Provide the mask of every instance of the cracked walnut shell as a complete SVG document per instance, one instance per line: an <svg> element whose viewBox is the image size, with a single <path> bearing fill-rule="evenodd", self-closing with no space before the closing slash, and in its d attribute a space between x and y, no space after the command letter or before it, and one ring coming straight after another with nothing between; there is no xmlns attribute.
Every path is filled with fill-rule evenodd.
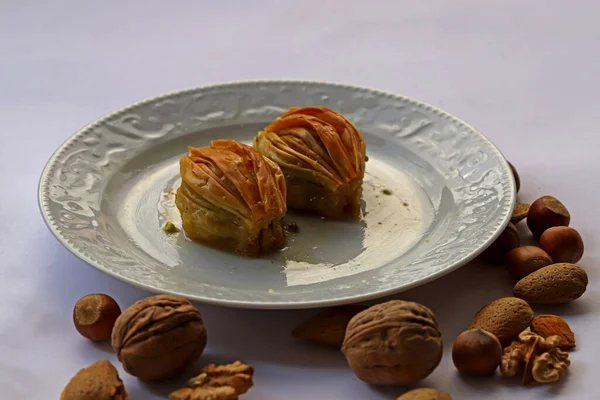
<svg viewBox="0 0 600 400"><path fill-rule="evenodd" d="M189 380L188 387L176 390L170 394L169 400L237 400L240 395L245 393L253 386L253 376L254 370L252 366L237 361L231 364L218 366L213 364L206 366L195 376Z"/></svg>
<svg viewBox="0 0 600 400"><path fill-rule="evenodd" d="M128 398L123 383L119 377L116 368L107 360L100 360L86 368L80 370L69 382L64 389L59 400L127 400Z"/></svg>
<svg viewBox="0 0 600 400"><path fill-rule="evenodd" d="M178 373L202 354L207 342L207 335L200 312L189 301L182 297L171 295L156 295L136 302L122 313L115 323L112 334L112 346L127 372L143 380L157 380L169 378Z"/></svg>
<svg viewBox="0 0 600 400"><path fill-rule="evenodd" d="M441 360L443 344L439 326L432 311L423 305L409 301L393 300L372 307L357 314L348 325L342 349L350 366L359 379L373 385L407 385L415 383L429 375L437 366Z"/></svg>

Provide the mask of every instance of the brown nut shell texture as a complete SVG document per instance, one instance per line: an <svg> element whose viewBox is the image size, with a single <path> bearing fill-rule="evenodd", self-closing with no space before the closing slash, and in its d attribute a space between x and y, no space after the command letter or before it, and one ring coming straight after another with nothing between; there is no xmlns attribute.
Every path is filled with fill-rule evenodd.
<svg viewBox="0 0 600 400"><path fill-rule="evenodd" d="M467 329L482 329L495 335L500 342L505 342L517 336L519 333L528 328L534 317L534 313L530 306L523 300L513 297L506 297L494 301L481 308L470 323Z"/></svg>
<svg viewBox="0 0 600 400"><path fill-rule="evenodd" d="M585 271L580 267L574 264L564 263L558 263L547 266L536 271L518 281L515 285L513 291L514 296L523 299L529 303L542 304L560 304L569 302L581 297L586 290L588 283L588 277Z"/></svg>
<svg viewBox="0 0 600 400"><path fill-rule="evenodd" d="M452 352L452 359L455 366L459 371L467 375L484 376L488 376L493 375L500 364L502 355L502 347L500 342L495 335L481 329L474 329L465 331L458 335L453 345Z"/></svg>
<svg viewBox="0 0 600 400"><path fill-rule="evenodd" d="M189 301L182 297L171 295L157 295L138 301L123 312L116 322L112 334L112 346L127 372L143 380L158 380L168 378L178 373L202 354L207 342L207 335L200 312Z"/></svg>
<svg viewBox="0 0 600 400"><path fill-rule="evenodd" d="M514 177L516 185L516 189L517 193L520 191L521 181L520 182L520 177L516 169L513 164L507 161Z"/></svg>
<svg viewBox="0 0 600 400"><path fill-rule="evenodd" d="M59 400L127 400L128 396L125 390L123 383L119 377L116 368L107 360L100 360L86 368L80 370L69 382L64 389Z"/></svg>
<svg viewBox="0 0 600 400"><path fill-rule="evenodd" d="M527 217L530 207L530 205L526 203L521 203L517 202L513 211L513 213L511 217L511 223L516 224Z"/></svg>
<svg viewBox="0 0 600 400"><path fill-rule="evenodd" d="M397 400L452 400L451 396L446 392L441 391L433 388L419 388L407 392L396 399Z"/></svg>
<svg viewBox="0 0 600 400"><path fill-rule="evenodd" d="M244 364L240 361L226 365L217 365L211 364L205 367L195 376L189 380L188 387L176 390L170 394L169 400L237 400L240 395L246 393L253 385L253 378L254 370L252 366Z"/></svg>
<svg viewBox="0 0 600 400"><path fill-rule="evenodd" d="M350 366L359 379L374 385L407 385L415 383L429 375L437 366L441 360L443 344L439 326L432 311L421 304L399 300L393 300L370 307L353 317L348 325L342 349Z"/></svg>

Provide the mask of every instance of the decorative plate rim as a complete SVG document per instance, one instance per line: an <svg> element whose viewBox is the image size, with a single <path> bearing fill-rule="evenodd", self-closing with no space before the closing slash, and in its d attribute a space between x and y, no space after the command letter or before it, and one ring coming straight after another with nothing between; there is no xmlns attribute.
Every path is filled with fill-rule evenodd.
<svg viewBox="0 0 600 400"><path fill-rule="evenodd" d="M302 80L262 80L240 80L204 85L173 91L150 97L131 103L104 115L80 128L58 146L48 159L41 173L38 184L38 206L43 219L48 228L57 240L68 250L77 257L101 272L128 284L152 293L168 293L182 296L196 302L229 307L259 309L306 309L362 302L396 294L418 287L442 277L472 261L497 239L509 223L516 200L516 183L511 172L507 174L510 180L508 194L502 198L502 217L492 234L482 243L468 254L423 278L399 287L380 290L358 295L325 300L320 299L297 302L275 301L251 301L223 299L201 295L192 295L169 289L161 289L126 276L120 275L107 268L102 261L88 256L73 246L65 236L51 214L48 204L49 200L49 187L51 175L55 168L59 157L76 141L96 127L101 125L113 118L145 104L173 98L197 92L233 88L243 86L274 85L303 85L359 91L401 100L429 110L466 128L488 144L490 149L498 156L505 171L510 171L509 164L501 151L490 139L473 126L449 112L408 96L375 88L332 81Z"/></svg>

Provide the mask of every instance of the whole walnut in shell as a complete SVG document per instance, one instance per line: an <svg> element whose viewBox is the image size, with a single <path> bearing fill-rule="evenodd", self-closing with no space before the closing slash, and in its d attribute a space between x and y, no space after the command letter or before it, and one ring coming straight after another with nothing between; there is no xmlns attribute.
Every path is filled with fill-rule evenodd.
<svg viewBox="0 0 600 400"><path fill-rule="evenodd" d="M201 355L206 345L207 335L200 313L189 301L182 297L171 295L156 295L136 302L122 313L115 323L112 334L112 346L127 372L143 380L157 380L169 378L182 370Z"/></svg>
<svg viewBox="0 0 600 400"><path fill-rule="evenodd" d="M342 348L350 366L359 379L373 385L410 385L428 376L438 365L442 357L443 344L440 330L434 315L430 309L418 303L398 300L393 300L372 307L356 315L348 324Z"/></svg>

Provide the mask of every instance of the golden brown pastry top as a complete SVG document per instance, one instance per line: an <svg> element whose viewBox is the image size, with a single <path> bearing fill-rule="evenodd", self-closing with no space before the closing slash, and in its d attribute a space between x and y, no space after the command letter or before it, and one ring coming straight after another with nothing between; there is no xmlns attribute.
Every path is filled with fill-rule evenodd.
<svg viewBox="0 0 600 400"><path fill-rule="evenodd" d="M350 121L340 114L325 107L313 106L311 107L293 107L276 119L255 137L254 147L277 163L288 172L296 173L299 177L317 182L333 190L341 185L357 179L362 179L364 175L365 163L365 144L361 133Z"/></svg>
<svg viewBox="0 0 600 400"><path fill-rule="evenodd" d="M183 156L180 162L180 171L183 182L196 194L216 207L221 208L249 219L255 221L273 213L286 213L286 186L283 174L279 166L251 147L232 140L213 140L210 146L199 148L188 147L190 154Z"/></svg>

